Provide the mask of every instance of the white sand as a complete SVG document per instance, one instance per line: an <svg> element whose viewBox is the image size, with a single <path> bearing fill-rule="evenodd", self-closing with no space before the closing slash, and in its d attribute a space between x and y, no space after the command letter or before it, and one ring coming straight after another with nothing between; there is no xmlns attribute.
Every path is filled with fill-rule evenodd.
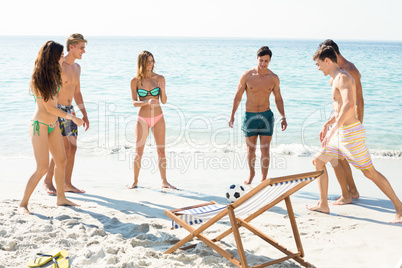
<svg viewBox="0 0 402 268"><path fill-rule="evenodd" d="M184 230L170 230L170 219L164 214L165 210L214 200L220 203L228 203L224 196L226 187L233 183L242 183L248 173L247 167L231 154L189 155L170 155L168 177L170 182L181 189L180 191L166 190L161 192L159 174L150 161L141 172L139 189L127 190L124 186L132 182L132 172L129 158L116 155L101 157L78 156L73 181L78 187L87 190L86 194L67 194L68 198L82 206L77 208L55 206L55 197L46 195L40 182L30 201L30 209L35 215L25 217L16 213L27 180L36 167L33 159L1 159L0 200L0 267L26 267L26 263L38 252L49 252L55 249L65 249L71 254L71 267L234 267L231 263L201 243L195 249L168 255L162 253L186 234ZM402 225L389 224L394 218L394 209L392 204L372 182L364 178L359 171L353 170L361 198L352 205L342 206L331 206L331 215L309 212L304 206L317 203L318 187L316 181L299 191L291 197L307 261L318 267L395 267L402 257ZM285 204L281 203L255 220L254 224L279 242L292 250L296 250L286 213ZM254 265L282 255L258 238L241 229L244 238L249 264ZM271 167L269 177L312 171L311 158L279 157ZM402 160L392 160L374 159L374 164L390 181L398 196L402 199L402 182L400 175ZM330 199L339 196L340 189L330 169ZM228 236L221 245L237 256L233 239ZM225 221L205 233L211 237L229 226ZM300 267L296 262L287 261L271 267ZM187 169L180 166L179 162L190 163ZM147 154L149 161L155 158L155 154ZM252 186L257 186L259 173Z"/></svg>

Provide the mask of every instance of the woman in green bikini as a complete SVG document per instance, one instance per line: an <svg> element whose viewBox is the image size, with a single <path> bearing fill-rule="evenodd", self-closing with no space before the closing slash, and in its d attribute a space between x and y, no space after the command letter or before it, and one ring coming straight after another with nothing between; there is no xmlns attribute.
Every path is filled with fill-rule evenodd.
<svg viewBox="0 0 402 268"><path fill-rule="evenodd" d="M64 146L59 128L58 117L70 119L80 127L84 121L64 112L57 108L57 95L62 84L61 75L61 64L63 60L63 46L53 41L47 41L41 48L38 54L36 61L30 84L31 91L34 95L37 104L37 108L33 116L30 130L35 160L37 165L36 170L29 179L25 189L24 195L19 206L19 210L21 214L31 214L28 208L29 199L40 180L47 172L49 164L49 151L55 161L55 178L57 190L57 205L70 206L78 206L66 198L64 191L64 175L66 162L66 158Z"/></svg>

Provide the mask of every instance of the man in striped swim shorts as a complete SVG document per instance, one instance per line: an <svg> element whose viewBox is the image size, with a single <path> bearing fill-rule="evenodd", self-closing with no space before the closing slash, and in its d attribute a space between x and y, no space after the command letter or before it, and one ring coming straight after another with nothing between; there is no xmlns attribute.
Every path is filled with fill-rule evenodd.
<svg viewBox="0 0 402 268"><path fill-rule="evenodd" d="M361 80L361 75L359 71L353 63L344 58L339 49L338 45L331 39L328 39L321 43L320 46L324 45L332 47L335 51L337 56L337 63L339 68L347 72L351 75L355 82L356 90L356 103L355 107L356 115L357 119L362 123L364 118L364 102L362 85ZM337 205L350 204L354 198L355 199L359 198L359 193L356 185L354 181L352 171L348 161L345 159L339 161L336 166L333 166L335 174L337 178L341 177L345 177L347 184L347 192L342 192L342 196L335 201L332 205ZM342 187L342 189L346 189L346 187ZM326 128L327 126L323 126Z"/></svg>
<svg viewBox="0 0 402 268"><path fill-rule="evenodd" d="M332 94L335 113L325 125L329 126L333 125L331 129L326 128L320 135L322 149L312 162L317 170L324 170L324 173L318 179L320 198L318 204L314 206L306 207L310 210L326 213L330 211L327 198L328 196L328 175L325 165L330 161L332 165L336 165L339 159L345 159L355 167L363 172L363 174L377 185L392 202L395 208L396 212L394 223L402 223L402 204L396 195L388 180L379 172L374 167L371 158L365 143L366 132L363 126L357 118L355 110L356 98L356 90L355 81L349 73L340 69L337 63L337 57L334 49L329 46L320 46L313 58L318 66L318 70L322 71L325 76L330 75L330 83L332 87ZM340 185L346 188L346 181Z"/></svg>

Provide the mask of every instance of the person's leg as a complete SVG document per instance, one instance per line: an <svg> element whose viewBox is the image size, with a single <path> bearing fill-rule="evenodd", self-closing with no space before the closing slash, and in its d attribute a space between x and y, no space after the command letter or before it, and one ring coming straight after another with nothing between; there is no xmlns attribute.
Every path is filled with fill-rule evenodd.
<svg viewBox="0 0 402 268"><path fill-rule="evenodd" d="M342 139L340 139L338 145L341 152L345 159L346 160L341 161L340 165L344 171L344 175L348 189L351 198L358 198L359 194L353 179L352 172L349 163L361 170L368 169L372 165L371 158L368 152L368 150L365 144L366 133L363 125L359 121L352 124L345 126L339 128L339 132Z"/></svg>
<svg viewBox="0 0 402 268"><path fill-rule="evenodd" d="M44 180L44 182L43 186L47 194L56 195L56 188L54 187L53 180L55 164L53 158L51 158L49 166L48 171ZM63 123L62 128L60 128L61 120L59 117L58 121L59 127L62 134L62 135L66 135L62 133L65 133L64 125Z"/></svg>
<svg viewBox="0 0 402 268"><path fill-rule="evenodd" d="M164 188L176 189L176 187L172 185L167 181L166 170L166 165L165 144L165 122L163 117L161 117L155 124L151 129L157 146L158 160L158 165L160 172L162 183L161 185L163 189Z"/></svg>
<svg viewBox="0 0 402 268"><path fill-rule="evenodd" d="M325 166L329 161L334 161L335 157L331 155L325 155L320 153L313 161L313 164L318 172L318 170L322 170L325 172L317 179L319 188L320 195L318 204L314 206L307 207L309 210L326 213L329 213L330 211L328 203L328 175L327 170Z"/></svg>
<svg viewBox="0 0 402 268"><path fill-rule="evenodd" d="M365 176L374 182L381 191L390 199L394 206L396 211L396 215L394 220L393 223L402 223L402 204L398 197L396 195L392 187L387 179L379 172L373 166L370 168L362 171Z"/></svg>
<svg viewBox="0 0 402 268"><path fill-rule="evenodd" d="M260 135L260 140L261 160L261 165L262 177L261 181L264 181L267 177L270 161L270 145L272 138L272 136L266 136Z"/></svg>
<svg viewBox="0 0 402 268"><path fill-rule="evenodd" d="M245 139L247 147L247 160L250 172L250 174L247 180L244 181L244 184L251 184L253 179L255 175L255 170L256 150L256 145L258 136L256 134L255 136L247 137L245 137Z"/></svg>
<svg viewBox="0 0 402 268"><path fill-rule="evenodd" d="M65 195L65 169L67 161L62 137L58 126L56 126L55 130L49 134L49 150L53 158L55 163L55 167L54 171L55 181L57 192L57 205L60 206L78 206L78 205L67 199Z"/></svg>
<svg viewBox="0 0 402 268"><path fill-rule="evenodd" d="M49 163L49 158L48 133L48 128L46 125L40 124L40 128L37 134L32 134L32 126L30 130L31 136L31 140L33 147L33 151L36 162L36 169L29 179L25 188L24 194L22 199L19 205L19 213L24 214L32 214L28 209L28 203L31 196L37 185L41 179L46 173L48 169Z"/></svg>
<svg viewBox="0 0 402 268"><path fill-rule="evenodd" d="M344 170L348 188L350 194L353 199L358 199L359 197L359 193L355 184L351 168L348 161L345 159L343 160L341 160L340 163L342 165L343 169Z"/></svg>
<svg viewBox="0 0 402 268"><path fill-rule="evenodd" d="M144 150L145 145L149 132L149 127L145 121L138 118L135 129L136 143L135 147L136 146L134 159L133 163L134 177L134 182L126 188L132 189L138 187L138 180L141 167L141 161Z"/></svg>
<svg viewBox="0 0 402 268"><path fill-rule="evenodd" d="M349 136L354 138L350 140L345 144L345 148L348 152L348 160L357 168L361 170L365 176L374 182L387 197L391 200L394 205L396 211L396 215L394 221L396 223L402 223L402 204L396 195L389 182L384 176L375 169L372 163L371 158L365 143L365 139L366 135L365 130L363 124L362 126L359 121L354 127L344 131Z"/></svg>
<svg viewBox="0 0 402 268"><path fill-rule="evenodd" d="M63 137L63 139L66 149L68 146L68 150L66 150L67 162L65 170L65 191L68 192L81 193L85 193L85 191L77 188L76 187L72 185L72 175L75 161L75 157L77 149L77 136L65 136L67 137Z"/></svg>
<svg viewBox="0 0 402 268"><path fill-rule="evenodd" d="M45 190L47 194L54 195L56 195L56 189L54 186L52 181L54 173L54 168L55 166L53 158L51 158L47 173L44 180L43 184L44 190Z"/></svg>
<svg viewBox="0 0 402 268"><path fill-rule="evenodd" d="M336 200L336 201L331 204L336 205L340 205L351 204L352 202L352 198L349 191L346 178L346 174L342 164L340 164L344 161L348 161L344 159L343 160L339 159L334 159L331 163L331 164L333 168L337 179L341 188L342 193L341 197Z"/></svg>

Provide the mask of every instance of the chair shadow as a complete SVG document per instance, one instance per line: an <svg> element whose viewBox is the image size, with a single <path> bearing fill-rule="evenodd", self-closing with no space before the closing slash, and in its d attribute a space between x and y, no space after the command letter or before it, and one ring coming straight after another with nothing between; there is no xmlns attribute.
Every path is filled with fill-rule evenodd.
<svg viewBox="0 0 402 268"><path fill-rule="evenodd" d="M85 193L86 194L79 195L83 197L75 196L69 196L69 199L72 199L85 202L86 201L94 202L102 206L117 210L127 214L134 214L138 212L133 210L132 207L139 204L124 200L118 200L110 198L103 196ZM136 189L153 191L154 192L162 192L163 194L170 195L179 196L185 198L207 202L213 200L221 204L229 204L229 201L225 198L220 197L212 195L208 195L193 191L183 190L180 189L176 190L169 190L149 188L140 187ZM176 207L167 206L163 204L163 200L159 203L154 203L142 200L140 204L147 204L152 205L158 207L158 209L149 207L140 210L141 214L139 215L143 215L144 210L149 210L156 213L148 213L147 217L153 218L161 212L164 214L165 210L175 209Z"/></svg>
<svg viewBox="0 0 402 268"><path fill-rule="evenodd" d="M163 192L163 193L182 197L190 199L197 200L205 202L209 202L213 200L220 204L229 204L229 202L227 198L221 197L215 195L211 195L205 194L198 192L185 189L168 190L151 188L144 188L155 192ZM171 209L175 209L173 208L168 208ZM141 188L143 187L138 187Z"/></svg>
<svg viewBox="0 0 402 268"><path fill-rule="evenodd" d="M137 215L149 218L161 218L170 221L170 220L164 213L165 210L170 210L176 208L163 204L163 200L160 202L153 202L147 201L135 202L124 200L120 200L99 195L86 193L84 194L69 196L69 199L73 199L77 201L86 202L92 202L104 207L129 215ZM120 234L127 238L131 238L138 234L136 231L142 229L144 234L144 228L147 229L143 224L138 225L130 223L122 223L115 217L110 217L104 214L98 213L91 210L80 207L72 207L70 208L78 213L85 213L97 220L103 225L103 229L108 232L114 234ZM198 192L179 190L168 190L149 188L145 188L141 190L149 190L163 193L164 194L178 196L186 198L208 202L212 200L229 203L227 199L216 196L206 195ZM96 227L99 228L99 226L90 225L83 223L82 224L92 228ZM47 219L47 217L42 215L36 215L43 219Z"/></svg>

